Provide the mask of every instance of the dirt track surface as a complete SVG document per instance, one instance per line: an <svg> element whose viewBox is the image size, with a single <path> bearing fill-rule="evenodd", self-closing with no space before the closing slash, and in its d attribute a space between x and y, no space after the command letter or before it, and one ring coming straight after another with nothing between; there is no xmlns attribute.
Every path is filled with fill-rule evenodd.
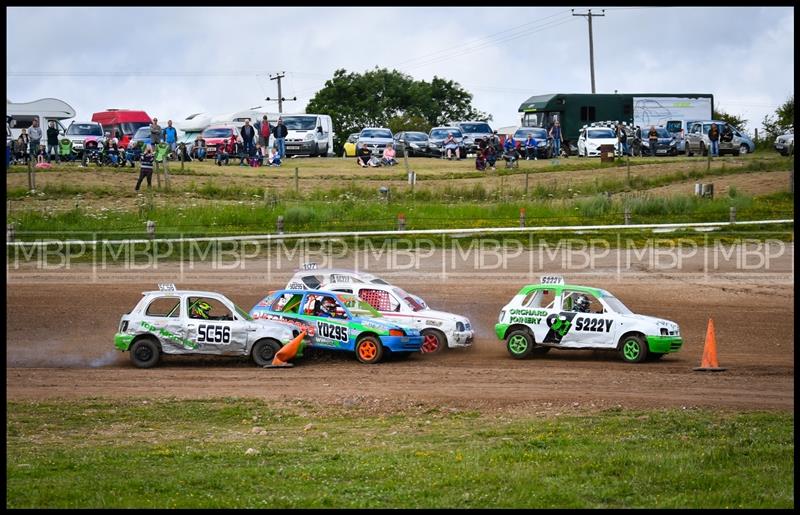
<svg viewBox="0 0 800 515"><path fill-rule="evenodd" d="M623 363L616 353L593 351L552 351L547 356L520 361L512 359L492 331L500 308L528 281L496 278L449 279L445 282L409 278L392 281L425 298L432 307L469 316L478 334L473 348L450 350L438 355L419 355L369 366L358 363L352 354L326 354L301 360L291 369L259 369L243 359L208 357L166 357L155 369L141 370L131 365L126 354L113 350L113 338L120 316L135 305L142 291L154 288L153 281L130 280L120 283L15 283L10 272L7 294L7 400L92 397L116 397L148 399L156 397L199 398L241 396L268 399L303 399L326 403L374 402L386 407L396 403L418 402L483 409L544 406L715 407L730 409L794 410L794 301L792 265L784 260L781 267L790 273L789 279L713 277L706 281L662 274L635 277L589 276L570 282L603 287L614 293L634 311L678 321L685 341L683 349L656 362L635 365ZM179 284L185 288L215 290L227 295L247 310L269 290L284 286L290 272L266 284ZM691 370L700 363L709 316L714 319L720 364L728 371L707 374Z"/></svg>

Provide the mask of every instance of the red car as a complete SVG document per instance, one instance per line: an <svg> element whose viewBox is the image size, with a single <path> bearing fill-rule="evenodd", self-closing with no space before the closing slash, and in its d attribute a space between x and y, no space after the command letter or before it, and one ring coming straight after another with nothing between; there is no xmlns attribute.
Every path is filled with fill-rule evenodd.
<svg viewBox="0 0 800 515"><path fill-rule="evenodd" d="M239 128L231 125L211 125L202 132L202 135L206 142L207 154L208 158L213 158L216 153L217 145L221 143L227 146L230 142L231 136L235 137L239 136Z"/></svg>
<svg viewBox="0 0 800 515"><path fill-rule="evenodd" d="M110 109L105 111L94 113L92 117L92 121L102 124L105 131L110 132L111 136L116 136L119 140L119 147L123 149L127 147L132 137L140 127L149 126L152 121L151 117L144 111L117 109Z"/></svg>

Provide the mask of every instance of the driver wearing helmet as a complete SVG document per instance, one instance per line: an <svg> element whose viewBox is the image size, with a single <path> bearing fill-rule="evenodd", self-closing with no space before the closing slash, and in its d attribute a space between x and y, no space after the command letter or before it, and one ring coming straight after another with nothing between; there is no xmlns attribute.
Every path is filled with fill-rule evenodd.
<svg viewBox="0 0 800 515"><path fill-rule="evenodd" d="M324 297L320 304L319 312L317 316L326 317L334 317L336 309L336 304L331 297Z"/></svg>
<svg viewBox="0 0 800 515"><path fill-rule="evenodd" d="M190 308L190 318L195 318L208 320L211 307L208 303L202 300L197 300Z"/></svg>
<svg viewBox="0 0 800 515"><path fill-rule="evenodd" d="M588 298L584 295L579 295L575 300L573 304L573 310L577 312L581 312L585 313L589 312L590 302Z"/></svg>

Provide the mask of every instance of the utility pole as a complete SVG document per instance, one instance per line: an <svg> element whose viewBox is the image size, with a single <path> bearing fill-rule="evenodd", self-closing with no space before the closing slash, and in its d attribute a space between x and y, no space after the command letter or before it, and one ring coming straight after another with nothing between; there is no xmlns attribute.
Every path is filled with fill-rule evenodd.
<svg viewBox="0 0 800 515"><path fill-rule="evenodd" d="M283 101L297 101L297 96L287 99L282 96L281 81L282 78L285 77L285 72L275 73L275 77L270 74L270 80L277 80L278 92L278 99L272 99L269 97L265 98L266 101L277 100L279 113L283 113L282 108Z"/></svg>
<svg viewBox="0 0 800 515"><path fill-rule="evenodd" d="M593 53L593 45L592 22L592 17L605 16L604 14L592 14L591 8L589 9L587 14L575 14L573 8L572 10L573 16L580 16L587 17L588 21L589 33L590 66L591 78L591 82L592 94L596 93L595 86L594 64ZM604 13L604 9L601 11Z"/></svg>

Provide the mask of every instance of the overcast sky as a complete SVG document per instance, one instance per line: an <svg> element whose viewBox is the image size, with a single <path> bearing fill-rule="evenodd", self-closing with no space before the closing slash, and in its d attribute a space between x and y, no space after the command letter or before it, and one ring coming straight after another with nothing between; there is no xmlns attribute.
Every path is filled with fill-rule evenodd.
<svg viewBox="0 0 800 515"><path fill-rule="evenodd" d="M46 97L60 98L75 107L78 120L89 120L93 112L111 108L143 109L162 120L181 120L195 111L216 114L263 106L277 112L277 103L265 103L265 97L277 97L277 85L268 75L285 71L282 96L299 98L284 104L284 112L299 112L339 67L359 74L375 66L402 71L417 80L431 80L434 75L456 81L473 95L473 106L493 116L493 128L519 124L518 106L533 94L591 92L587 18L574 16L568 7L501 7L395 8L363 7L103 8L7 7L7 98L14 102L27 102ZM794 10L790 7L635 8L611 7L593 21L596 92L713 93L716 107L748 119L748 132L761 127L761 120L794 93Z"/></svg>

